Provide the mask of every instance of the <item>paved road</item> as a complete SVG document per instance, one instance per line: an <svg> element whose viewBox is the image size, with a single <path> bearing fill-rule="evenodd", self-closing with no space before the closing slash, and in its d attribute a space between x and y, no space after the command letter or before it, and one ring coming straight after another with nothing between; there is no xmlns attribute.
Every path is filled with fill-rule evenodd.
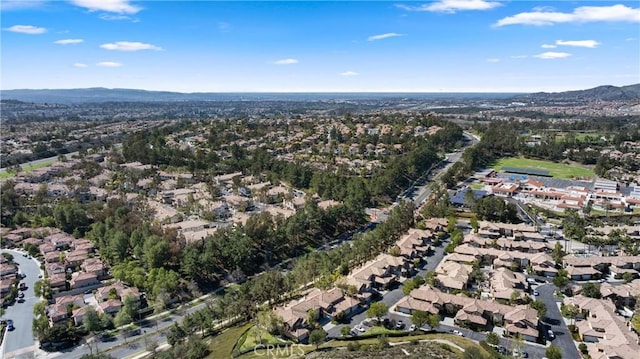
<svg viewBox="0 0 640 359"><path fill-rule="evenodd" d="M435 248L434 252L427 259L427 264L416 274L423 276L429 271L435 270L436 266L440 263L444 255L444 243ZM336 338L341 336L340 327L346 326L353 327L365 319L366 319L366 313L364 311L352 317L349 324L343 324L332 327L327 331L328 337L332 337ZM391 309L398 301L404 297L401 284L397 288L389 291L384 294L381 300L383 302Z"/></svg>
<svg viewBox="0 0 640 359"><path fill-rule="evenodd" d="M33 290L34 284L38 279L38 275L41 274L39 264L35 259L31 259L22 256L22 252L3 249L2 252L6 252L14 255L14 260L18 265L20 271L27 276L22 280L28 286L27 290L23 291L25 302L20 303L16 300L13 305L8 307L4 316L5 319L12 319L14 322L15 330L7 333L3 356L8 353L33 346L35 343L32 332L33 307L39 300L35 295Z"/></svg>
<svg viewBox="0 0 640 359"><path fill-rule="evenodd" d="M96 347L101 352L106 352L115 358L124 358L146 350L146 343L156 342L160 345L166 342L165 332L176 322L181 323L185 315L196 312L205 308L207 303L203 302L192 307L186 310L182 313L173 314L157 322L156 328L156 321L145 321L141 326L143 333L140 335L126 338L126 342L122 335L116 336L113 340L105 342L97 341L91 344L91 348L86 344L84 344L58 352L48 353L48 354L40 350L40 354L49 358L55 358L76 359L90 353L91 351L96 352Z"/></svg>
<svg viewBox="0 0 640 359"><path fill-rule="evenodd" d="M579 358L580 355L574 342L569 332L565 322L561 314L554 295L556 288L553 284L544 284L537 288L539 295L537 299L545 303L547 310L547 317L544 321L545 325L545 331L550 328L554 333L555 337L551 342L561 349L564 358Z"/></svg>
<svg viewBox="0 0 640 359"><path fill-rule="evenodd" d="M50 157L36 160L20 164L21 168L26 168L32 166L38 165L49 162L54 161L58 161L58 156L53 156L55 157ZM69 159L78 154L80 152L75 152L71 153L65 154L66 158ZM3 173L7 171L8 167L2 167L4 168L0 168L0 173Z"/></svg>

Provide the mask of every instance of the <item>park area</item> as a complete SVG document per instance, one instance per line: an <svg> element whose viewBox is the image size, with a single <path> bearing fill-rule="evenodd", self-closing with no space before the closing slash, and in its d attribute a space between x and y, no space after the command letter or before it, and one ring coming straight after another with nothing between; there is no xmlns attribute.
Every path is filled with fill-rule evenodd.
<svg viewBox="0 0 640 359"><path fill-rule="evenodd" d="M283 345L282 341L264 332L260 334L256 332L256 328L250 324L229 328L211 339L209 346L211 354L208 358L236 357L249 359L254 358L282 358L301 357L306 354L316 351L316 346L307 344L299 345L290 343L283 346L278 350L273 349L273 345L279 343ZM386 339L391 346L402 343L416 342L434 343L446 348L455 357L463 357L461 349L467 349L472 347L480 354L479 359L488 359L493 356L482 347L465 338L446 333L434 333L426 334L392 331L385 332L384 328L375 327L379 330L359 338L343 338L331 340L320 345L318 349L328 356L327 350L345 348L351 344L361 349L370 346L374 346L380 342L376 334L384 334L391 335ZM260 338L263 344L259 345Z"/></svg>
<svg viewBox="0 0 640 359"><path fill-rule="evenodd" d="M505 170L518 169L523 171L513 172L518 173L526 174L527 170L531 170L529 174L535 174L535 172L547 172L548 176L561 179L578 179L593 178L595 174L592 169L585 166L561 163L557 163L550 161L529 159L522 157L510 157L501 159L491 166L493 169L499 172L507 172Z"/></svg>

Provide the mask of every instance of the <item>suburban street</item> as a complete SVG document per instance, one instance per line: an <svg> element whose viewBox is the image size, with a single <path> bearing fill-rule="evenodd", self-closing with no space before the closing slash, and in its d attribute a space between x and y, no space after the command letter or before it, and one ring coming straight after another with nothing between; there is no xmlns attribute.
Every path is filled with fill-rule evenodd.
<svg viewBox="0 0 640 359"><path fill-rule="evenodd" d="M7 308L3 319L11 319L14 323L15 328L12 332L7 331L3 346L3 358L7 358L10 353L32 350L35 343L33 337L32 331L33 309L34 306L40 299L35 297L33 289L35 283L41 273L38 262L34 259L23 257L21 252L3 249L2 252L11 253L14 257L14 261L18 266L20 271L27 276L22 280L27 285L27 289L23 291L25 301L21 304L17 300Z"/></svg>
<svg viewBox="0 0 640 359"><path fill-rule="evenodd" d="M427 264L419 271L417 275L424 276L429 271L435 270L436 266L440 263L444 255L444 244L434 248L434 251L431 256L427 257ZM366 311L359 313L352 317L349 324L334 325L330 324L325 326L325 328L329 328L327 331L328 337L336 338L341 336L340 328L344 326L348 326L353 327L365 319L366 319ZM390 309L404 296L402 289L402 284L399 284L398 287L383 294L381 301L385 303Z"/></svg>
<svg viewBox="0 0 640 359"><path fill-rule="evenodd" d="M564 357L569 358L579 358L580 355L572 338L565 322L561 314L554 294L556 287L552 284L545 284L538 287L537 288L539 295L537 299L545 303L547 310L547 317L545 321L547 329L550 327L553 332L554 332L555 338L552 342L561 349Z"/></svg>

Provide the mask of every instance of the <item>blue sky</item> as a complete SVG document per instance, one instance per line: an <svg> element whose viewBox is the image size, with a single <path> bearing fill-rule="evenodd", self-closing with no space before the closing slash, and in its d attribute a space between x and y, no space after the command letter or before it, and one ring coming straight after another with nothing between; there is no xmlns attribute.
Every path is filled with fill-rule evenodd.
<svg viewBox="0 0 640 359"><path fill-rule="evenodd" d="M640 1L520 1L474 0L342 2L287 1L224 2L220 1L38 0L0 1L1 31L1 89L108 87L194 92L500 92L559 91L588 88L607 84L621 86L640 82Z"/></svg>

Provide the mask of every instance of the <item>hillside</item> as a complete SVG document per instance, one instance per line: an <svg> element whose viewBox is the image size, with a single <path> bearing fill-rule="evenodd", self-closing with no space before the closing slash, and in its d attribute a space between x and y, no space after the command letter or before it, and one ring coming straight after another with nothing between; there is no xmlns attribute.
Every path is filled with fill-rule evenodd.
<svg viewBox="0 0 640 359"><path fill-rule="evenodd" d="M609 85L596 87L591 89L573 91L550 93L543 92L535 93L519 96L516 98L521 99L544 101L559 101L563 100L576 101L588 101L601 100L608 101L640 99L640 84L635 84L626 86L618 87Z"/></svg>

